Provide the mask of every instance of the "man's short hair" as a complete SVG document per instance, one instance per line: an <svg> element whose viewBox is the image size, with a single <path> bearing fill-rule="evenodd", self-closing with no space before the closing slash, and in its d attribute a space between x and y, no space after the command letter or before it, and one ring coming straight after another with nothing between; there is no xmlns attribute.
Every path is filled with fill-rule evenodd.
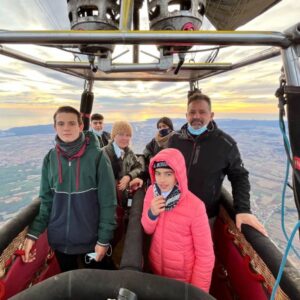
<svg viewBox="0 0 300 300"><path fill-rule="evenodd" d="M92 114L91 119L91 121L97 120L101 121L105 119L104 118L102 114L96 113L94 114Z"/></svg>
<svg viewBox="0 0 300 300"><path fill-rule="evenodd" d="M210 110L211 110L211 101L209 97L209 96L206 95L200 92L196 92L192 94L188 97L188 100L187 105L188 105L193 102L196 101L203 101L207 102L208 105Z"/></svg>
<svg viewBox="0 0 300 300"><path fill-rule="evenodd" d="M68 106L60 106L56 111L53 116L54 124L56 124L56 120L57 114L62 113L71 113L76 114L79 125L83 124L82 118L80 112L76 109L74 107Z"/></svg>

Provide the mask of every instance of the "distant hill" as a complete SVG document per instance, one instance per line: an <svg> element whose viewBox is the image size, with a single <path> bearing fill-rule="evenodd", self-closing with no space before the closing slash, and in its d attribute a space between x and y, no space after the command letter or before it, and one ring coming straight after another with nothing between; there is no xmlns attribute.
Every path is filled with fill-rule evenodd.
<svg viewBox="0 0 300 300"><path fill-rule="evenodd" d="M11 128L7 130L0 130L0 138L14 136L22 136L40 134L49 134L54 133L54 130L53 125L49 124L50 125L39 125L31 126L17 127Z"/></svg>
<svg viewBox="0 0 300 300"><path fill-rule="evenodd" d="M14 127L7 130L0 130L0 138L6 137L17 136L22 136L40 134L49 134L54 133L53 124L47 125L41 125L18 127ZM241 127L244 128L251 128L259 126L264 126L271 127L278 126L278 120L250 120L228 119L217 119L216 121L219 126L227 128L231 126L237 128ZM149 119L145 121L137 122L133 122L131 123L133 127L148 126L152 126L155 130L157 119ZM186 119L180 118L173 119L174 127L177 131L186 121ZM105 130L110 132L112 124L108 123L109 124L105 124Z"/></svg>

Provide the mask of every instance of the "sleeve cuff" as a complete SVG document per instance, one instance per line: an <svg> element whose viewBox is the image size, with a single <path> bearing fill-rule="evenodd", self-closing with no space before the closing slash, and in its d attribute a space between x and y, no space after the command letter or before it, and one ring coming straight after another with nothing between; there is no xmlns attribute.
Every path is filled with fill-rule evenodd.
<svg viewBox="0 0 300 300"><path fill-rule="evenodd" d="M243 213L252 214L251 210L243 209L239 209L241 210L236 210L236 214Z"/></svg>
<svg viewBox="0 0 300 300"><path fill-rule="evenodd" d="M153 221L154 221L159 217L154 215L153 214L151 210L150 208L148 211L148 217Z"/></svg>
<svg viewBox="0 0 300 300"><path fill-rule="evenodd" d="M31 234L26 234L26 238L30 239L35 241L38 240L38 237Z"/></svg>
<svg viewBox="0 0 300 300"><path fill-rule="evenodd" d="M105 247L109 247L110 245L110 243L102 243L98 241L97 240L97 245Z"/></svg>

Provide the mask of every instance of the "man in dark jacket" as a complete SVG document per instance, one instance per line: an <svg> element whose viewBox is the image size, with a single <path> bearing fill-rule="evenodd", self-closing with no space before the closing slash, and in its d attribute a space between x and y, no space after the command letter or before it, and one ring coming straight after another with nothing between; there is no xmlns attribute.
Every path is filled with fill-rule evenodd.
<svg viewBox="0 0 300 300"><path fill-rule="evenodd" d="M211 102L209 97L197 91L188 98L188 104L186 116L188 122L183 126L178 134L172 136L169 141L169 147L179 149L185 157L187 169L189 189L205 203L208 216L212 220L217 215L219 208L219 198L224 177L227 176L232 186L232 191L236 216L236 225L241 231L241 224L247 224L253 227L262 233L266 235L266 232L263 226L251 212L250 207L250 185L248 177L248 172L244 167L236 142L230 136L219 129L213 120L214 114L211 110Z"/></svg>
<svg viewBox="0 0 300 300"><path fill-rule="evenodd" d="M104 119L103 115L96 113L91 116L91 129L97 136L99 140L100 146L101 148L107 145L109 141L111 138L110 133L103 130L104 126Z"/></svg>

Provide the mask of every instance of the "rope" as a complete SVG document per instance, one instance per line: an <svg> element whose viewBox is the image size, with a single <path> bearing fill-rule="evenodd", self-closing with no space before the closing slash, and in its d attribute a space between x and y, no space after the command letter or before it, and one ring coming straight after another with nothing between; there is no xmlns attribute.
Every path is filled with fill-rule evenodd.
<svg viewBox="0 0 300 300"><path fill-rule="evenodd" d="M285 264L286 266L287 257L292 246L292 243L296 233L297 233L300 227L300 221L298 221L298 222L295 226L288 241L288 243L283 257L281 263L277 277L275 284L273 288L270 300L274 300L275 298L276 292L279 286L280 281L284 270Z"/></svg>
<svg viewBox="0 0 300 300"><path fill-rule="evenodd" d="M285 202L286 188L288 185L288 181L290 166L291 165L295 174L296 174L291 157L291 147L286 132L285 124L284 122L285 110L284 108L287 103L287 102L284 96L284 88L286 84L284 79L281 79L280 83L280 87L276 91L275 95L278 99L279 103L278 102L279 114L279 127L282 134L284 145L285 150L287 157L287 161L286 170L281 200L281 227L286 240L288 241L289 237L286 231L285 222ZM300 259L300 255L292 244L291 247L298 258L299 259Z"/></svg>
<svg viewBox="0 0 300 300"><path fill-rule="evenodd" d="M285 202L286 188L288 184L288 181L290 166L289 160L287 158L286 169L286 170L284 182L282 193L281 202L281 227L286 240L287 242L289 238L286 230L285 223ZM284 139L287 144L287 145L290 150L290 147L289 142L285 133L280 126L281 131ZM300 255L293 245L291 247L294 252L298 258L299 259L300 259Z"/></svg>

